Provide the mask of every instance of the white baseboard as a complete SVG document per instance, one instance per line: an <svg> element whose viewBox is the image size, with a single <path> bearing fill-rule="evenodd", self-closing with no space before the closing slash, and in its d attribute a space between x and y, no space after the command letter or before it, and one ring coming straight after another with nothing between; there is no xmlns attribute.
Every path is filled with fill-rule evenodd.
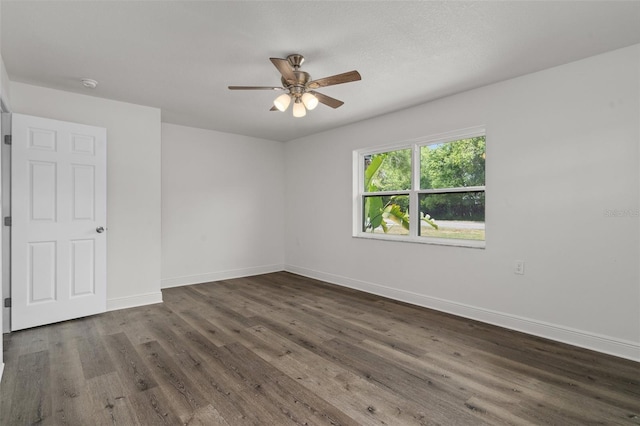
<svg viewBox="0 0 640 426"><path fill-rule="evenodd" d="M145 294L124 297L109 299L107 301L107 311L110 311L135 307L147 305L151 304L162 303L162 292L154 292Z"/></svg>
<svg viewBox="0 0 640 426"><path fill-rule="evenodd" d="M228 279L238 278L269 273L276 272L284 270L284 264L276 264L274 265L267 265L231 270L179 277L169 278L161 280L161 288L167 288L195 284L210 282Z"/></svg>
<svg viewBox="0 0 640 426"><path fill-rule="evenodd" d="M411 292L341 276L286 264L284 270L296 274L386 297L392 299L440 311L506 328L568 344L640 362L640 344L574 329L531 319L512 315Z"/></svg>

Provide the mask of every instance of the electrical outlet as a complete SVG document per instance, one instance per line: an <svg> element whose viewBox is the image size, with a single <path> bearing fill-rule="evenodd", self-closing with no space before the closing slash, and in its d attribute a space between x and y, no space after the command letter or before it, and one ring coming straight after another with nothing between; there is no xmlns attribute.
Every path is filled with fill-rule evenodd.
<svg viewBox="0 0 640 426"><path fill-rule="evenodd" d="M514 266L514 272L515 274L524 275L525 272L524 271L525 264L523 260L516 260Z"/></svg>

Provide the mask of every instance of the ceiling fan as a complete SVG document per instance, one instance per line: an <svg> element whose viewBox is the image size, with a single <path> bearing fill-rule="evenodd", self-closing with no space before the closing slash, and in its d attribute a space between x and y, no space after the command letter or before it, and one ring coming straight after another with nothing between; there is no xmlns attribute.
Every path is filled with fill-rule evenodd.
<svg viewBox="0 0 640 426"><path fill-rule="evenodd" d="M270 111L285 111L293 100L293 117L304 117L307 110L313 110L318 104L322 103L335 109L341 106L344 102L315 91L314 89L361 80L360 74L356 70L315 80L311 80L309 73L299 70L305 58L299 54L290 54L286 59L274 58L270 59L282 76L281 80L283 87L261 86L227 86L231 90L283 90L288 92L277 97Z"/></svg>

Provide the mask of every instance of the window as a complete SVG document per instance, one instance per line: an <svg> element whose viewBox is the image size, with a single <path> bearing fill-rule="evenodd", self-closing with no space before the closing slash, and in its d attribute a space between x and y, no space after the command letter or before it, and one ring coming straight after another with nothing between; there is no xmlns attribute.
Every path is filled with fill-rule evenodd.
<svg viewBox="0 0 640 426"><path fill-rule="evenodd" d="M354 182L357 188L354 198L354 236L363 237L478 247L484 247L485 233L485 152L486 140L483 129L473 129L468 131L402 144L378 150L361 150L354 152Z"/></svg>

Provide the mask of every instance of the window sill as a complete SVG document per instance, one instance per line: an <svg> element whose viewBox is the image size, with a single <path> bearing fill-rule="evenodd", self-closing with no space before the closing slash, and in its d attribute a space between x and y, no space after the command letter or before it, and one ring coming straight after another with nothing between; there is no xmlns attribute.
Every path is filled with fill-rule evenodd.
<svg viewBox="0 0 640 426"><path fill-rule="evenodd" d="M355 238L369 239L389 241L413 243L459 247L469 248L484 249L486 246L486 241L482 240L474 240L452 239L425 237L413 237L406 235L370 234L372 233L359 233L352 235Z"/></svg>

